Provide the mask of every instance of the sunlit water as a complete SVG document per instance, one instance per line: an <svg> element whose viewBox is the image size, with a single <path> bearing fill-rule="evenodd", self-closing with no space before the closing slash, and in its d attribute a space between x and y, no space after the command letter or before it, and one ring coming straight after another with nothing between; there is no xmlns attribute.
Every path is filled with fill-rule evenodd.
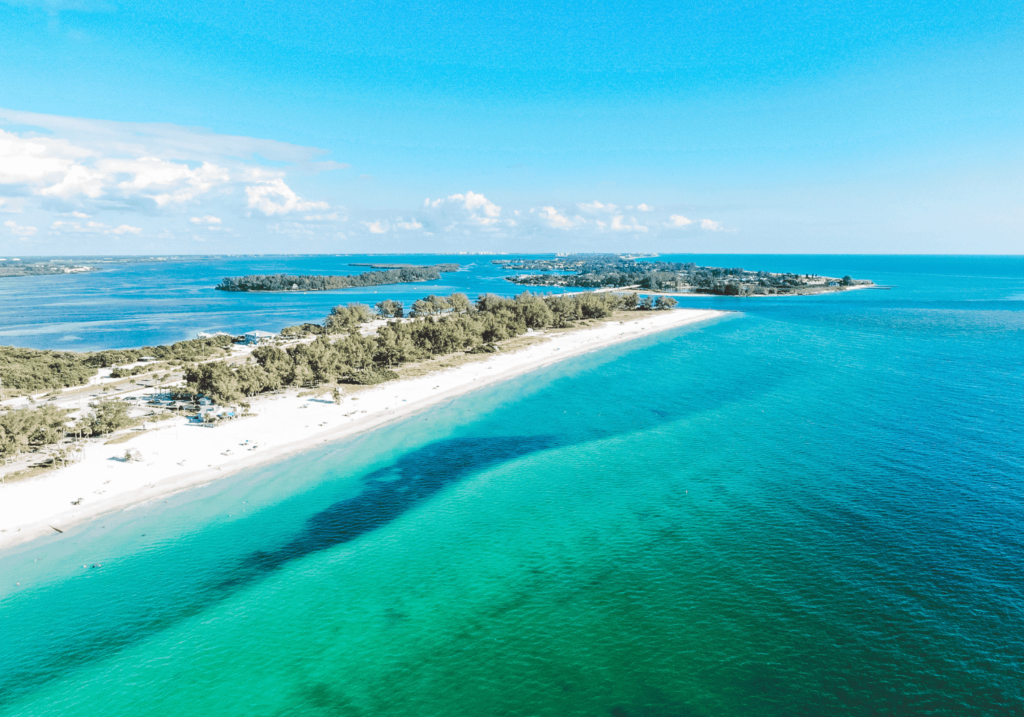
<svg viewBox="0 0 1024 717"><path fill-rule="evenodd" d="M0 278L0 344L63 350L93 350L165 344L195 337L199 331L225 331L236 335L255 329L278 331L286 326L322 321L333 306L355 301L374 304L388 297L410 303L428 294L448 294L454 292L509 294L517 288L503 279L512 273L492 264L493 257L428 255L355 256L324 256L196 257L127 264L95 263L83 258L82 262L99 270L89 274ZM439 281L316 292L223 292L213 290L223 277L251 274L355 274L373 269L351 264L371 262L429 264L456 262L463 266L461 271L442 274Z"/></svg>
<svg viewBox="0 0 1024 717"><path fill-rule="evenodd" d="M450 403L374 433L96 521L0 556L0 715L374 715L1011 715L1024 713L1024 263L1021 259L824 257L789 259L794 271L852 273L897 287L825 297L735 300L696 298L690 304L742 309L732 317L587 355Z"/></svg>

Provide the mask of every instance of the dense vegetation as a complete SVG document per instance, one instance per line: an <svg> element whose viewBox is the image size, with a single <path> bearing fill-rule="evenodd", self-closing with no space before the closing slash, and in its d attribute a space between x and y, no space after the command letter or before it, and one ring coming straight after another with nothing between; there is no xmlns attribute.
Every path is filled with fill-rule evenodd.
<svg viewBox="0 0 1024 717"><path fill-rule="evenodd" d="M83 385L97 373L97 369L137 362L141 357L150 356L168 362L194 361L221 355L221 350L233 343L230 336L218 336L210 338L187 340L164 346L85 353L52 351L0 346L0 376L5 396L51 390ZM152 364L125 372L131 375L154 370L158 367Z"/></svg>
<svg viewBox="0 0 1024 717"><path fill-rule="evenodd" d="M354 275L289 275L285 274L263 275L251 275L239 277L226 277L216 286L216 290L241 292L256 291L317 291L438 280L443 272L458 271L459 264L441 264L433 266L422 266L400 265L396 268L366 272Z"/></svg>
<svg viewBox="0 0 1024 717"><path fill-rule="evenodd" d="M390 320L373 335L362 335L360 327L375 317L370 307L358 303L335 307L321 324L308 324L317 329L314 341L286 347L260 346L253 351L251 362L237 366L221 361L194 362L185 369L185 387L177 393L183 397L208 396L221 405L240 401L245 397L290 386L307 387L333 383L368 385L398 378L394 369L406 363L461 352L473 353L497 351L494 344L523 334L530 329L563 328L583 320L605 318L616 310L670 309L677 303L671 297L641 298L636 294L533 295L526 291L513 299L483 294L474 304L466 295L428 296L413 303L409 318L402 319L404 308L400 301L385 300L376 305L376 315ZM90 354L0 348L0 365L5 385L38 389L76 385L86 382L100 366L134 362L144 355L172 361L202 361L232 342L228 336L183 341L169 346L99 352ZM66 451L58 446L67 436L103 436L131 424L126 403L115 399L91 404L92 412L72 423L69 411L49 405L9 410L0 415L0 458L9 459L25 452L49 447L54 460L66 460ZM119 371L119 375L135 375L138 369L151 371L155 364Z"/></svg>
<svg viewBox="0 0 1024 717"><path fill-rule="evenodd" d="M15 457L21 453L60 442L70 429L66 424L69 411L47 405L39 407L10 410L0 416L0 458Z"/></svg>
<svg viewBox="0 0 1024 717"><path fill-rule="evenodd" d="M0 347L0 374L5 396L9 396L13 393L33 392L82 385L97 373L96 368L87 364L85 359L90 355L70 352L42 351L38 350L12 347Z"/></svg>
<svg viewBox="0 0 1024 717"><path fill-rule="evenodd" d="M506 277L509 282L529 286L559 286L585 288L614 287L633 287L656 291L678 291L707 294L732 295L817 293L836 290L855 284L871 284L871 281L855 280L848 276L838 279L818 276L745 270L741 268L703 267L691 262L640 261L615 255L574 255L552 259L510 260L494 260L507 269L521 271L576 272L571 274L561 273L529 274Z"/></svg>
<svg viewBox="0 0 1024 717"><path fill-rule="evenodd" d="M72 435L85 437L106 435L132 424L128 414L128 405L115 399L92 404L92 411L74 423L68 418L71 411L50 405L8 410L0 415L0 458L6 460L17 457L22 453L58 445L67 437Z"/></svg>
<svg viewBox="0 0 1024 717"><path fill-rule="evenodd" d="M413 319L390 321L370 337L359 334L358 325L372 318L369 307L357 305L335 308L325 321L321 332L313 342L288 347L260 346L252 354L253 362L236 367L217 361L193 366L186 371L186 393L192 396L205 395L222 404L287 386L313 387L332 382L368 385L397 377L393 369L403 364L458 352L493 351L495 343L524 334L528 329L563 328L582 320L606 318L616 309L649 309L655 306L649 298L642 303L635 294L623 296L608 293L567 296L538 296L525 292L512 299L483 294L474 304L463 294L429 296L413 304ZM670 297L659 297L657 308L668 309L676 304ZM393 307L378 305L378 313L393 311Z"/></svg>

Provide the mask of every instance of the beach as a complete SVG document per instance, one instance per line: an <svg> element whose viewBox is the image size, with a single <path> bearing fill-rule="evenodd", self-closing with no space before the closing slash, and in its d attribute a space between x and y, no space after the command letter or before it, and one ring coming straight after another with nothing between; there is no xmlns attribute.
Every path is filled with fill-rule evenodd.
<svg viewBox="0 0 1024 717"><path fill-rule="evenodd" d="M520 350L495 354L485 359L415 377L386 383L345 396L338 405L328 395L314 396L297 391L251 399L253 415L211 428L189 424L183 418L166 421L123 444L89 443L80 462L38 477L0 487L0 550L43 535L63 532L93 518L210 482L248 468L276 461L327 442L340 440L409 416L433 405L577 355L658 332L720 317L725 312L708 310L677 310L645 313L625 321L611 321L562 333L541 334L538 342ZM122 460L128 448L137 454L137 461Z"/></svg>

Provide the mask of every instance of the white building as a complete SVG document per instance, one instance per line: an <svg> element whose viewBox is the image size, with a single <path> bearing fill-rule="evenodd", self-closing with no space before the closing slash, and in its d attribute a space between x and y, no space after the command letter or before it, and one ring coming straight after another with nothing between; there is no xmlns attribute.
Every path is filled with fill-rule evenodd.
<svg viewBox="0 0 1024 717"><path fill-rule="evenodd" d="M243 334L244 344L257 344L264 343L277 338L278 335L274 333L260 330L254 330Z"/></svg>

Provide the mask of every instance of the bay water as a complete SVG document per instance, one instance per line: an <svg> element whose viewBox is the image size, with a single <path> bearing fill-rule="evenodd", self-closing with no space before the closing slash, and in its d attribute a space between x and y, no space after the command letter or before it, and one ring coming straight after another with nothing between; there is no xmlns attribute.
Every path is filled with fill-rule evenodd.
<svg viewBox="0 0 1024 717"><path fill-rule="evenodd" d="M0 715L303 715L1004 715L1024 714L1024 259L1010 257L695 257L697 263L864 277L893 288L814 297L732 299L694 296L683 304L732 310L727 317L578 357L437 407L384 429L108 516L0 554Z"/></svg>

